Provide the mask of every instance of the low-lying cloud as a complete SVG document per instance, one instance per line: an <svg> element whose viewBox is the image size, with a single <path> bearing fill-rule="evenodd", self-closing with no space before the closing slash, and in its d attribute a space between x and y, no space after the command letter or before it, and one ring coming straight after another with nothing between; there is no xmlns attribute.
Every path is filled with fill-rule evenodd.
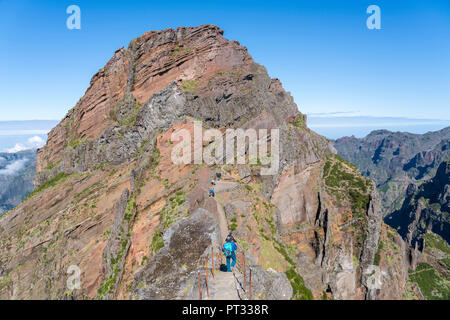
<svg viewBox="0 0 450 320"><path fill-rule="evenodd" d="M15 161L9 164L4 168L2 169L0 169L0 175L13 175L19 172L25 168L25 166L29 160L30 159L24 158Z"/></svg>
<svg viewBox="0 0 450 320"><path fill-rule="evenodd" d="M45 145L45 142L41 137L37 136L33 136L26 141L28 142L22 143L16 143L14 147L7 150L8 153L14 153L26 150L35 149L40 148Z"/></svg>

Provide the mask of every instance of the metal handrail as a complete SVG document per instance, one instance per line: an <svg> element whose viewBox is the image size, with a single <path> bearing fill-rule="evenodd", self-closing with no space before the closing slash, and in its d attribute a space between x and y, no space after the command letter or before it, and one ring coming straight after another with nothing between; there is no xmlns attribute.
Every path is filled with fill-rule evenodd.
<svg viewBox="0 0 450 320"><path fill-rule="evenodd" d="M206 256L204 262L204 266L198 267L198 278L199 300L202 300L202 278L201 274L204 272L205 276L204 277L206 284L206 290L207 296L209 299L209 288L208 273L212 273L212 278L215 279L216 270L220 269L220 266L223 262L223 256L222 252L215 252L213 246L211 249L211 254ZM246 258L246 254L245 250L241 250L237 253L236 261L236 265L237 269L243 276L243 283L244 284L240 283L242 289L246 294L248 289L249 299L250 301L252 298L252 271L251 266L247 265ZM247 289L247 272L249 275L248 287ZM240 244L238 248L243 248ZM212 265L209 268L209 262Z"/></svg>

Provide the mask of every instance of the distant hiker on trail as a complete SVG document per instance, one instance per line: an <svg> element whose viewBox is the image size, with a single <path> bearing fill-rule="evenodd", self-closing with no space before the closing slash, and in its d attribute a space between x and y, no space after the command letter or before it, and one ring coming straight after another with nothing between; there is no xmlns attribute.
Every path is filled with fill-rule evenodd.
<svg viewBox="0 0 450 320"><path fill-rule="evenodd" d="M214 197L215 195L214 189L212 187L209 191L209 197Z"/></svg>
<svg viewBox="0 0 450 320"><path fill-rule="evenodd" d="M216 176L217 180L220 180L221 178L221 172L216 172Z"/></svg>
<svg viewBox="0 0 450 320"><path fill-rule="evenodd" d="M213 181L212 179L211 184L211 185L215 185L216 184L214 179Z"/></svg>
<svg viewBox="0 0 450 320"><path fill-rule="evenodd" d="M236 262L236 257L237 245L236 245L233 237L230 233L230 235L228 235L223 246L222 250L224 253L226 257L227 267L227 271L231 273L231 268L235 266ZM232 260L231 265L230 267L230 260Z"/></svg>

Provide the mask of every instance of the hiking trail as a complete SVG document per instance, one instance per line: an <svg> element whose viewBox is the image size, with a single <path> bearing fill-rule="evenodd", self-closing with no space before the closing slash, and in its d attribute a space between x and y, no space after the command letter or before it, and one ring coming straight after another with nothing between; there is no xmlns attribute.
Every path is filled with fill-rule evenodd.
<svg viewBox="0 0 450 320"><path fill-rule="evenodd" d="M234 268L233 272L222 272L215 268L214 275L214 279L211 273L208 276L209 284L208 282L209 290L209 299L207 296L206 292L203 292L204 300L241 300L241 294L239 294L239 287L240 285L236 276L237 268ZM217 206L218 218L218 222L222 240L223 242L229 233L228 225L224 209L220 201L217 197L214 197ZM232 191L239 187L239 183L232 181L225 181L219 180L214 187L216 193ZM224 256L221 260L217 261L216 265L220 265L220 261L227 262ZM223 255L223 254L220 250L218 254Z"/></svg>

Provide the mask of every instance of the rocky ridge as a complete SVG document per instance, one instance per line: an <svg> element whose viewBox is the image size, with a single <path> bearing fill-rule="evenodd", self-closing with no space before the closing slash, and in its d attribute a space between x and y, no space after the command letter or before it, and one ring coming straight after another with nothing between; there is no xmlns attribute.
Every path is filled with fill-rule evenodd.
<svg viewBox="0 0 450 320"><path fill-rule="evenodd" d="M255 299L308 299L319 298L350 299L403 298L407 289L404 269L404 242L382 222L378 196L372 182L362 177L354 166L337 156L331 142L310 130L289 93L283 89L279 80L270 78L264 67L258 65L238 42L225 39L222 30L212 24L198 27L151 31L131 41L127 49L120 48L108 63L91 79L91 85L79 102L49 134L47 145L38 151L35 190L25 202L0 219L0 298L17 299L177 299L196 298L195 275L211 250L218 247L227 228L234 232L255 272ZM263 165L201 164L175 165L171 160L173 145L171 134L180 128L192 132L194 120L201 120L206 127L223 130L230 128L280 129L280 167L276 174L269 176L260 175ZM216 170L223 172L223 178L234 186L220 191L214 200L206 195ZM67 270L73 264L81 269L81 288L70 290L66 287ZM374 264L378 264L383 275L382 287L369 288L367 273ZM392 247L392 251L378 250L380 239Z"/></svg>

